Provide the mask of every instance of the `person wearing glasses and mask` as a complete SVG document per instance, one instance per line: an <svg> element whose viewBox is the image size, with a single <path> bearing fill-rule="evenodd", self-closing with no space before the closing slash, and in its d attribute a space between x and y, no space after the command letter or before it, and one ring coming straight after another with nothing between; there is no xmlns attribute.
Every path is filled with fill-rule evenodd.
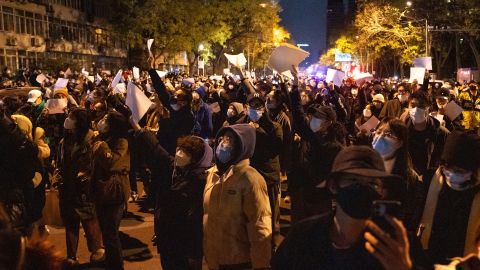
<svg viewBox="0 0 480 270"><path fill-rule="evenodd" d="M403 207L402 220L409 231L413 232L417 229L414 223L414 217L416 209L422 202L422 198L421 193L423 189L423 184L420 180L413 167L408 147L408 130L403 122L395 118L388 117L383 119L378 125L375 131L371 145L381 156L385 166L386 172L400 176L403 181L397 185L389 187L390 193L390 197L402 202Z"/></svg>
<svg viewBox="0 0 480 270"><path fill-rule="evenodd" d="M266 269L270 266L272 229L271 223L272 218L266 183L262 175L249 164L254 152L256 143L255 129L250 125L244 123L223 128L218 132L215 145L215 166L208 171L204 194L203 236L204 242L204 254L208 267L213 270L228 269L232 270L255 269Z"/></svg>
<svg viewBox="0 0 480 270"><path fill-rule="evenodd" d="M440 122L435 118L429 115L429 112L431 107L430 100L424 91L419 91L412 93L409 97L408 106L408 110L401 116L401 120L407 125L409 138L408 146L411 156L414 168L417 174L421 176L428 170L434 170L438 167L442 151L446 138L449 133L447 129L440 125Z"/></svg>
<svg viewBox="0 0 480 270"><path fill-rule="evenodd" d="M420 220L417 233L420 238L423 247L430 256L433 262L437 264L446 264L452 258L466 256L471 253L478 253L478 247L475 240L480 238L479 226L480 222L480 139L478 135L455 131L447 137L447 140L441 158L441 166L433 173L426 175L422 178L428 191L419 213Z"/></svg>

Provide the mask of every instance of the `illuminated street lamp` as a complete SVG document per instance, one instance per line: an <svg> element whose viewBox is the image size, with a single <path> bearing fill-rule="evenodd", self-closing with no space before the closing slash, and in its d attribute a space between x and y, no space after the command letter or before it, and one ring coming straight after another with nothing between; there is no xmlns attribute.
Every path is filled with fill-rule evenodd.
<svg viewBox="0 0 480 270"><path fill-rule="evenodd" d="M411 1L407 1L406 3L407 7L411 7L412 6L412 2Z"/></svg>

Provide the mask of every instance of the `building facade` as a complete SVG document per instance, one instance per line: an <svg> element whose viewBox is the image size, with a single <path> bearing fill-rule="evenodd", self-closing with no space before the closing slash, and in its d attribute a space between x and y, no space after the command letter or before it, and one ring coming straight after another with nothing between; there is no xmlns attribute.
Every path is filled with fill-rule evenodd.
<svg viewBox="0 0 480 270"><path fill-rule="evenodd" d="M328 0L327 15L327 47L334 45L336 40L343 34L349 25L353 22L355 14L356 6L356 0Z"/></svg>
<svg viewBox="0 0 480 270"><path fill-rule="evenodd" d="M74 63L87 69L97 68L104 69L115 69L126 63L128 48L126 41L114 34L106 19L109 15L108 1L82 0L24 0L10 1L0 0L0 67L8 67L14 70L22 68L31 68L35 67L44 68L55 62L62 63Z"/></svg>

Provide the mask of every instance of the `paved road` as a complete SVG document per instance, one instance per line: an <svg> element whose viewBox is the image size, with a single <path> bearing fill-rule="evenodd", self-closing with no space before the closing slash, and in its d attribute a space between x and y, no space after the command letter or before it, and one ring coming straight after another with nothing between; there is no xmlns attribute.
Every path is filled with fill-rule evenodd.
<svg viewBox="0 0 480 270"><path fill-rule="evenodd" d="M151 241L153 234L153 214L146 211L142 208L143 201L139 200L128 204L130 214L122 220L120 231L126 270L142 270L161 269L159 256ZM88 264L90 255L87 249L86 240L82 229L80 232L80 238L77 256L81 265L78 269L87 270L99 270L103 267ZM66 257L65 231L63 227L55 226L48 226L50 230L49 240L53 242L58 249L62 252L62 256ZM289 205L284 203L282 199L282 214L281 219L282 235L289 229ZM139 189L142 189L140 182Z"/></svg>

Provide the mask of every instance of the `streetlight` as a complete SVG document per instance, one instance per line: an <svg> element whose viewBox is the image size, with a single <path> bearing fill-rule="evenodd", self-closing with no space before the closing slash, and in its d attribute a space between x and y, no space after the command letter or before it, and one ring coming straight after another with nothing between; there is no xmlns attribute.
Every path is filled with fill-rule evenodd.
<svg viewBox="0 0 480 270"><path fill-rule="evenodd" d="M406 3L407 7L411 7L412 6L412 2L411 1L407 1Z"/></svg>
<svg viewBox="0 0 480 270"><path fill-rule="evenodd" d="M428 31L429 33L428 24L428 19L426 18L424 19L415 20L418 21L416 22L425 20L425 51L427 57L428 55ZM407 12L407 9L413 6L412 1L407 1L406 4L407 8L402 12L401 16L405 17L405 18L414 20L414 18L412 18L405 16L405 12Z"/></svg>
<svg viewBox="0 0 480 270"><path fill-rule="evenodd" d="M198 48L199 51L203 51L204 49L204 45L202 44L200 44Z"/></svg>

